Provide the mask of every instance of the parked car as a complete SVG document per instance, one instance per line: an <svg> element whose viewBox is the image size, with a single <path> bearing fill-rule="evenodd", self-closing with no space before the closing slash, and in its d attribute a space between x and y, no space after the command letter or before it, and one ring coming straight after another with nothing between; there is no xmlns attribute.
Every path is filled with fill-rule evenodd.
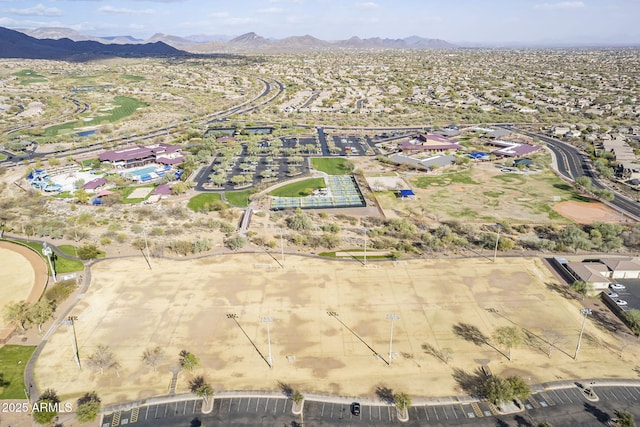
<svg viewBox="0 0 640 427"><path fill-rule="evenodd" d="M351 405L351 413L355 416L359 416L361 411L361 407L360 403L357 402L353 402Z"/></svg>
<svg viewBox="0 0 640 427"><path fill-rule="evenodd" d="M615 300L615 303L619 306L626 306L628 305L627 301L619 299Z"/></svg>
<svg viewBox="0 0 640 427"><path fill-rule="evenodd" d="M615 292L612 291L607 293L607 296L613 299L619 297L619 294Z"/></svg>
<svg viewBox="0 0 640 427"><path fill-rule="evenodd" d="M609 288L614 291L622 291L626 290L626 289L625 285L618 283L613 283L609 285Z"/></svg>

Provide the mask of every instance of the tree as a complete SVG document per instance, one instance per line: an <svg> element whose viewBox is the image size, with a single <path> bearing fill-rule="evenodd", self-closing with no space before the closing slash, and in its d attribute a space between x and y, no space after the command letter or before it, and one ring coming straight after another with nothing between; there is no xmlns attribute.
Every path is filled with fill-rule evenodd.
<svg viewBox="0 0 640 427"><path fill-rule="evenodd" d="M211 386L205 381L204 377L199 375L193 378L189 383L190 387L190 391L195 394L199 397L203 398L204 401L207 402L209 396L213 395L213 390Z"/></svg>
<svg viewBox="0 0 640 427"><path fill-rule="evenodd" d="M522 401L528 399L531 394L531 388L521 377L513 375L506 378L506 380L509 385L511 389L512 398L516 398Z"/></svg>
<svg viewBox="0 0 640 427"><path fill-rule="evenodd" d="M298 231L305 230L309 230L313 228L314 224L312 220L299 208L295 211L294 215L286 219L288 227L294 230Z"/></svg>
<svg viewBox="0 0 640 427"><path fill-rule="evenodd" d="M153 371L156 372L157 365L164 360L165 356L164 351L159 346L155 346L157 347L151 349L147 349L143 352L142 359L146 365L152 367Z"/></svg>
<svg viewBox="0 0 640 427"><path fill-rule="evenodd" d="M93 259L97 258L100 254L100 251L95 244L85 243L83 246L77 249L77 253L78 257L84 260Z"/></svg>
<svg viewBox="0 0 640 427"><path fill-rule="evenodd" d="M411 407L412 403L411 399L409 395L403 392L399 392L401 393L395 393L393 396L394 403L397 409L401 411L405 410Z"/></svg>
<svg viewBox="0 0 640 427"><path fill-rule="evenodd" d="M24 331L26 330L25 323L29 321L29 317L30 313L29 304L23 301L21 302L17 302L6 306L4 314L4 320L9 323L13 323L20 327Z"/></svg>
<svg viewBox="0 0 640 427"><path fill-rule="evenodd" d="M508 350L508 360L511 361L511 351L513 347L522 343L523 339L522 331L519 327L512 326L511 326L497 328L495 332L494 330L493 339L499 344L505 346Z"/></svg>
<svg viewBox="0 0 640 427"><path fill-rule="evenodd" d="M236 250L242 248L246 243L246 238L242 236L238 235L226 239L225 244L228 248L232 250Z"/></svg>
<svg viewBox="0 0 640 427"><path fill-rule="evenodd" d="M497 405L501 402L505 402L512 399L511 388L509 383L504 379L498 376L491 376L483 383L482 387L482 391L484 395L488 400Z"/></svg>
<svg viewBox="0 0 640 427"><path fill-rule="evenodd" d="M73 194L76 199L77 203L85 204L89 201L90 197L89 193L87 193L87 191L82 188L76 190Z"/></svg>
<svg viewBox="0 0 640 427"><path fill-rule="evenodd" d="M101 408L101 400L98 395L94 392L87 393L77 400L76 419L82 423L86 423L95 420Z"/></svg>
<svg viewBox="0 0 640 427"><path fill-rule="evenodd" d="M632 309L624 313L625 319L629 325L631 329L636 335L640 335L640 310L636 309Z"/></svg>
<svg viewBox="0 0 640 427"><path fill-rule="evenodd" d="M42 299L29 307L28 316L30 321L38 326L38 331L42 332L41 326L47 321L52 318L54 310L53 304L51 300L46 299Z"/></svg>
<svg viewBox="0 0 640 427"><path fill-rule="evenodd" d="M120 364L115 358L108 346L103 345L99 345L97 349L93 354L89 356L88 361L88 365L95 370L99 370L101 375L104 374L105 369L114 369L119 377L119 372Z"/></svg>
<svg viewBox="0 0 640 427"><path fill-rule="evenodd" d="M634 420L634 415L628 412L615 410L615 414L617 418L616 423L617 426L626 427L636 427L635 418Z"/></svg>
<svg viewBox="0 0 640 427"><path fill-rule="evenodd" d="M582 300L588 294L592 285L590 286L587 282L580 280L575 280L570 286L571 289L582 296Z"/></svg>
<svg viewBox="0 0 640 427"><path fill-rule="evenodd" d="M40 424L46 424L51 422L58 414L58 405L61 401L53 389L46 389L42 394L37 402L33 405L32 410L34 421Z"/></svg>
<svg viewBox="0 0 640 427"><path fill-rule="evenodd" d="M589 177L585 176L581 176L576 178L574 182L577 188L583 190L590 191L592 186L591 180Z"/></svg>
<svg viewBox="0 0 640 427"><path fill-rule="evenodd" d="M303 395L300 391L296 389L291 393L291 398L293 402L297 405L298 405L304 400L304 396Z"/></svg>
<svg viewBox="0 0 640 427"><path fill-rule="evenodd" d="M195 355L191 353L186 350L182 350L179 354L180 358L179 359L180 366L184 369L188 371L193 371L198 365L199 367L200 362L199 358Z"/></svg>

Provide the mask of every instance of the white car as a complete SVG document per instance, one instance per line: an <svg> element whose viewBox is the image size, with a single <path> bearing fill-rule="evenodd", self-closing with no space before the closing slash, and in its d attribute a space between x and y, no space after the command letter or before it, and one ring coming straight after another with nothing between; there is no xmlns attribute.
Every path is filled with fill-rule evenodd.
<svg viewBox="0 0 640 427"><path fill-rule="evenodd" d="M613 299L619 297L618 293L612 291L607 293L607 296Z"/></svg>
<svg viewBox="0 0 640 427"><path fill-rule="evenodd" d="M628 305L627 301L619 299L615 300L615 303L619 306L626 306Z"/></svg>
<svg viewBox="0 0 640 427"><path fill-rule="evenodd" d="M626 290L626 289L625 285L618 283L613 283L609 285L609 288L614 291L622 291Z"/></svg>

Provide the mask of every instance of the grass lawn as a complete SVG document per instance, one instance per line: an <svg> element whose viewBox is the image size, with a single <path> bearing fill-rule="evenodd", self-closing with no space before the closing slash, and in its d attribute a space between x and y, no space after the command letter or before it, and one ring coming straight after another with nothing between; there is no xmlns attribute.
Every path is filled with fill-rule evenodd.
<svg viewBox="0 0 640 427"><path fill-rule="evenodd" d="M226 200L232 205L240 207L244 207L248 206L249 202L249 197L253 192L250 190L243 190L245 191L229 192L225 193Z"/></svg>
<svg viewBox="0 0 640 427"><path fill-rule="evenodd" d="M202 193L190 199L187 205L189 209L195 212L201 212L206 204L210 204L214 202L223 200L220 193Z"/></svg>
<svg viewBox="0 0 640 427"><path fill-rule="evenodd" d="M25 387L24 380L24 369L29 359L37 346L4 345L0 350L0 374L2 374L3 382L8 383L5 387L0 387L0 400L7 399L24 399L25 395L24 391Z"/></svg>
<svg viewBox="0 0 640 427"><path fill-rule="evenodd" d="M324 172L330 175L342 175L349 174L353 171L354 165L349 161L345 159L339 158L311 158L312 166L316 169L320 171Z"/></svg>
<svg viewBox="0 0 640 427"><path fill-rule="evenodd" d="M66 255L74 257L77 257L77 247L73 245L61 245L57 247Z"/></svg>
<svg viewBox="0 0 640 427"><path fill-rule="evenodd" d="M52 257L52 261L57 274L61 274L80 271L84 270L84 265L81 261L77 260L73 260L57 255L54 257ZM31 247L36 251L42 256L42 243L34 242L14 241L16 243ZM47 264L48 267L48 261Z"/></svg>
<svg viewBox="0 0 640 427"><path fill-rule="evenodd" d="M58 125L48 127L45 129L44 136L55 136L64 131L70 131L77 127L81 127L98 125L106 122L113 123L131 115L138 109L150 105L146 103L133 98L121 96L115 96L112 102L112 105L107 108L98 109L98 114L89 116L92 119L85 121L77 121L69 122Z"/></svg>
<svg viewBox="0 0 640 427"><path fill-rule="evenodd" d="M293 183L278 188L274 190L269 194L273 196L284 197L301 197L311 195L314 189L327 187L323 178L313 178Z"/></svg>
<svg viewBox="0 0 640 427"><path fill-rule="evenodd" d="M446 186L452 184L480 184L474 180L473 180L469 171L431 176L418 177L413 184L420 188L429 188L432 186Z"/></svg>
<svg viewBox="0 0 640 427"><path fill-rule="evenodd" d="M0 161L3 161L7 159L7 156L4 154L0 153Z"/></svg>

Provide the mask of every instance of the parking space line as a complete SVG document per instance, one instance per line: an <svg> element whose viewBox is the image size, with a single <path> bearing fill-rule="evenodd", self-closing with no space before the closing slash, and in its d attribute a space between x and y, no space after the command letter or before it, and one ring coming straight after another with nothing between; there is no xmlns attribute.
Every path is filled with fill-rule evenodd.
<svg viewBox="0 0 640 427"><path fill-rule="evenodd" d="M420 420L418 408L417 410L417 407L412 407L412 409L415 409L415 416L416 420Z"/></svg>
<svg viewBox="0 0 640 427"><path fill-rule="evenodd" d="M229 406L228 411L230 414L233 399L231 399L233 398L229 399Z"/></svg>
<svg viewBox="0 0 640 427"><path fill-rule="evenodd" d="M150 407L148 406L147 405L145 416L145 420L147 420Z"/></svg>
<svg viewBox="0 0 640 427"><path fill-rule="evenodd" d="M433 408L436 419L437 420L439 421L440 419L437 413L437 407L434 406Z"/></svg>
<svg viewBox="0 0 640 427"><path fill-rule="evenodd" d="M637 401L638 400L631 391L631 390L628 389L628 387L624 387L633 399Z"/></svg>
<svg viewBox="0 0 640 427"><path fill-rule="evenodd" d="M551 390L551 392L555 395L557 399L560 403L560 404L564 404L564 401L562 399L555 390Z"/></svg>
<svg viewBox="0 0 640 427"><path fill-rule="evenodd" d="M427 410L427 406L424 406L424 410L427 421L429 421L429 416Z"/></svg>
<svg viewBox="0 0 640 427"><path fill-rule="evenodd" d="M387 407L388 413L387 413L389 420L389 421L393 421L393 417L391 409L391 407Z"/></svg>
<svg viewBox="0 0 640 427"><path fill-rule="evenodd" d="M279 399L275 399L274 401L275 405L274 403L274 409L273 413L276 414L278 406L278 403ZM286 406L286 401L285 404Z"/></svg>
<svg viewBox="0 0 640 427"><path fill-rule="evenodd" d="M562 391L565 396L569 401L570 403L574 403L573 402L566 392L567 391L563 389Z"/></svg>
<svg viewBox="0 0 640 427"><path fill-rule="evenodd" d="M609 392L614 398L614 399L618 400L618 398L614 392L612 391L614 390L610 390Z"/></svg>
<svg viewBox="0 0 640 427"><path fill-rule="evenodd" d="M268 397L265 402L265 407L264 411L267 412L269 400Z"/></svg>
<svg viewBox="0 0 640 427"><path fill-rule="evenodd" d="M255 412L259 412L258 411L259 406L260 398L257 398L256 403L256 404Z"/></svg>
<svg viewBox="0 0 640 427"><path fill-rule="evenodd" d="M454 406L452 406L452 411L456 419L460 418L459 417L456 411L456 407ZM463 413L462 409L462 405L460 405L460 408Z"/></svg>
<svg viewBox="0 0 640 427"><path fill-rule="evenodd" d="M334 404L333 405L332 403L331 408L330 418L333 418L333 414Z"/></svg>
<svg viewBox="0 0 640 427"><path fill-rule="evenodd" d="M165 407L164 418L168 417L167 416L169 405L168 403Z"/></svg>
<svg viewBox="0 0 640 427"><path fill-rule="evenodd" d="M160 405L158 405L157 404L155 413L154 418L157 419L158 417L158 411L160 407Z"/></svg>
<svg viewBox="0 0 640 427"><path fill-rule="evenodd" d="M581 392L580 392L576 389L569 389L573 395L577 400L582 400L582 398L586 398L585 399L587 398L583 396L585 394Z"/></svg>

